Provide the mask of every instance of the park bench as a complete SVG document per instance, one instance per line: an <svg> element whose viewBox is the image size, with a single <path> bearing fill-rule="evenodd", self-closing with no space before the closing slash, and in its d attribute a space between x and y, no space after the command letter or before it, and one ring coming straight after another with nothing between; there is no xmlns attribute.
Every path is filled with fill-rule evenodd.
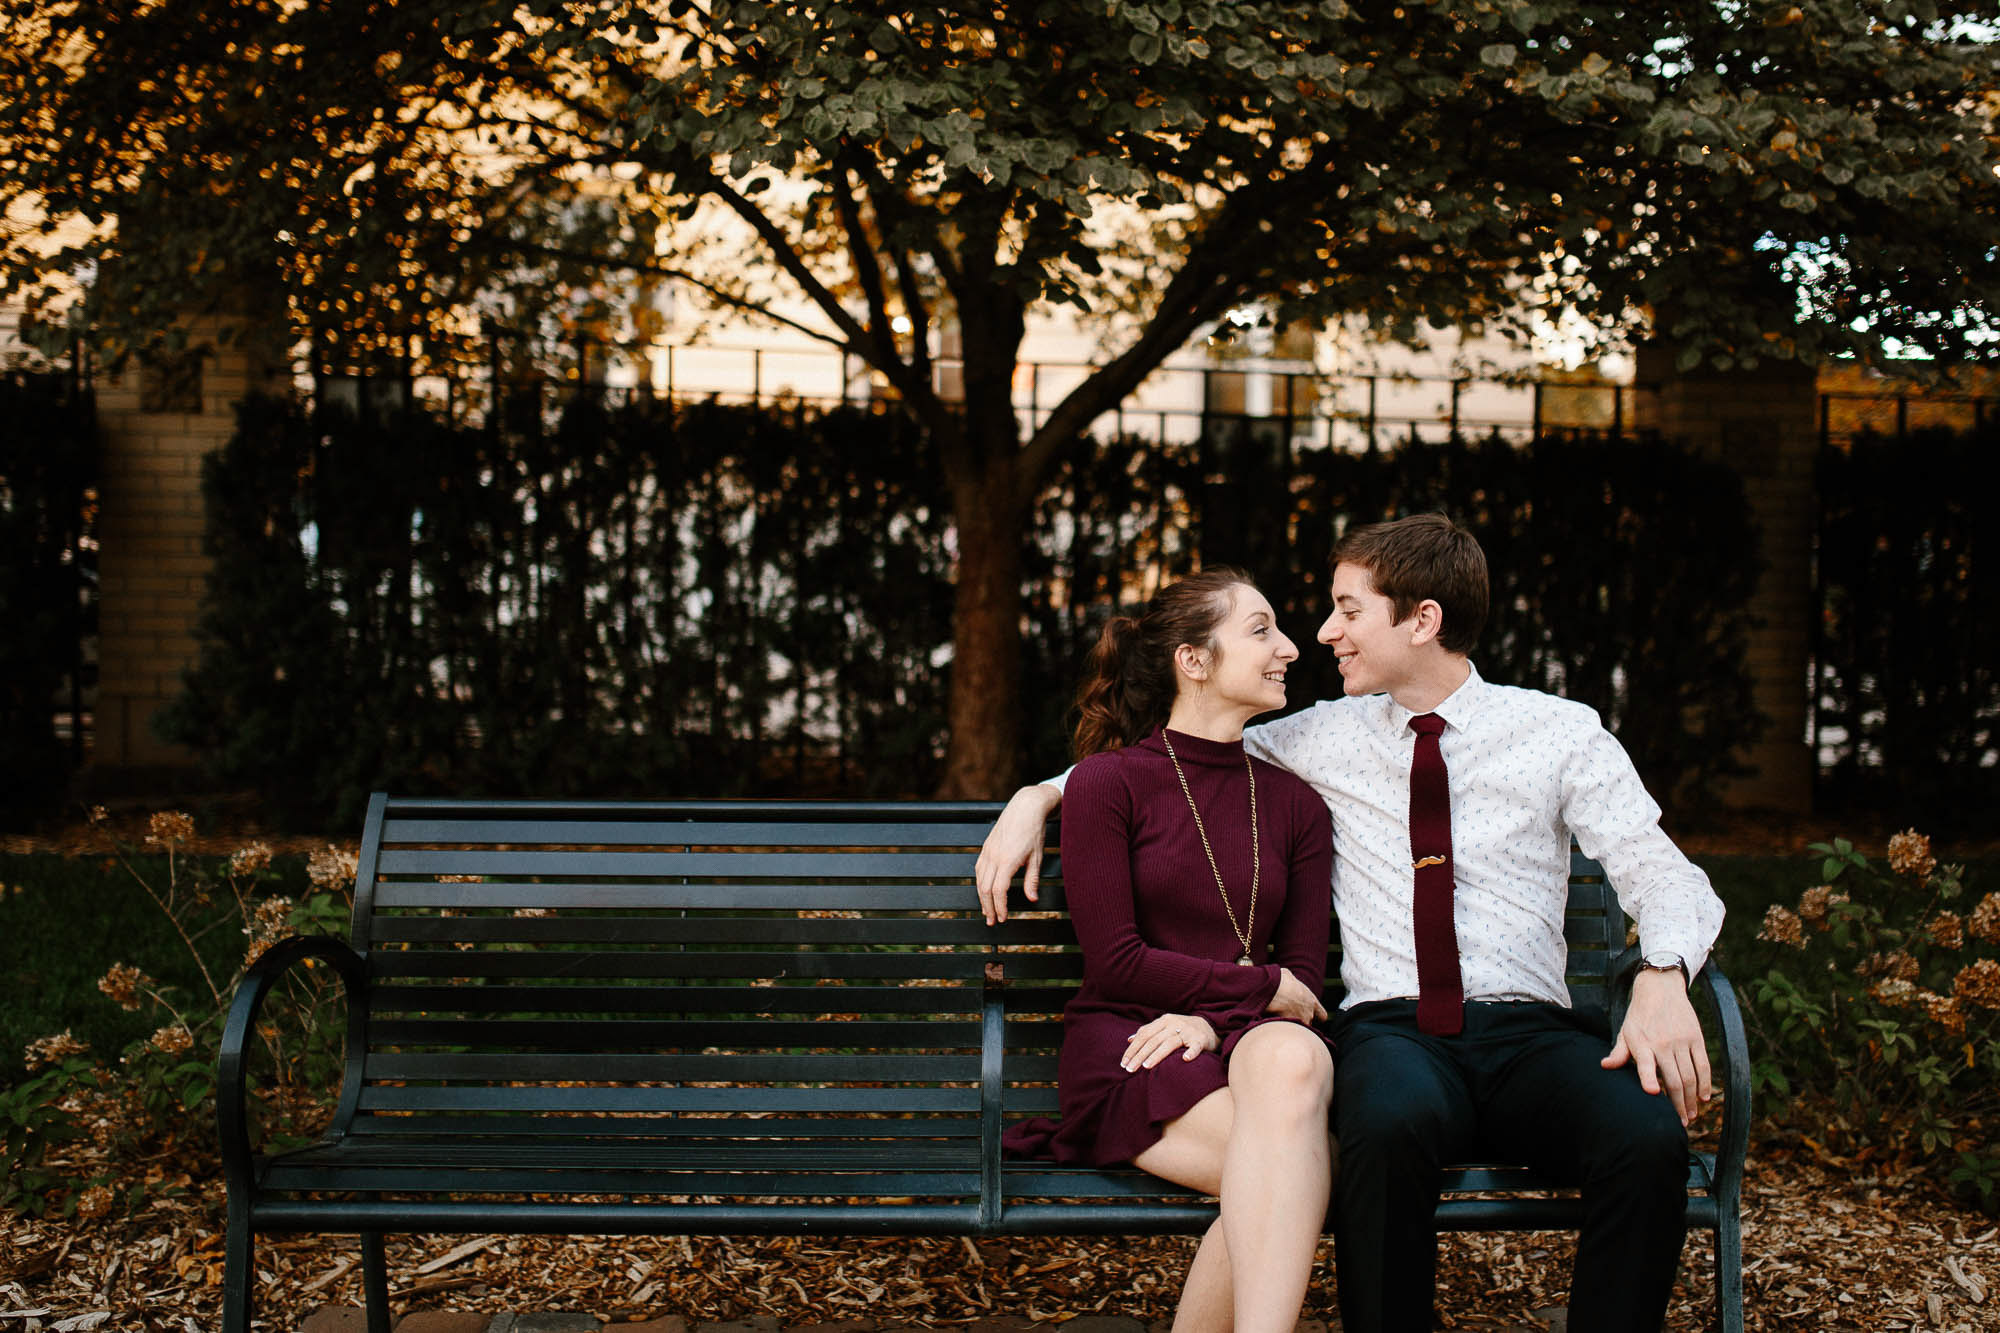
<svg viewBox="0 0 2000 1333"><path fill-rule="evenodd" d="M1052 1113L1061 1006L1080 979L1080 959L1061 905L1060 863L1049 854L1040 906L992 929L982 923L971 878L975 853L998 806L940 803L458 801L375 795L365 822L349 941L298 937L273 946L250 970L229 1012L219 1070L218 1113L228 1191L224 1329L247 1333L253 1297L255 1236L276 1233L358 1234L370 1333L389 1330L385 1233L972 1235L1199 1233L1215 1216L1213 1202L1132 1170L1095 1170L1001 1157L1001 1129L1021 1116ZM262 1001L287 970L312 958L345 982L346 1070L328 1130L310 1146L262 1155L251 1145L245 1071ZM1723 1329L1742 1329L1738 1199L1747 1137L1748 1077L1742 1026L1728 983L1711 966L1705 988L1724 1054L1722 1151L1689 1160L1688 1221L1715 1232L1717 1315ZM1580 1203L1521 1169L1471 1163L1453 1171L1436 1219L1441 1230L1573 1229ZM1568 921L1576 1002L1612 1004L1626 926L1596 865L1577 858Z"/></svg>

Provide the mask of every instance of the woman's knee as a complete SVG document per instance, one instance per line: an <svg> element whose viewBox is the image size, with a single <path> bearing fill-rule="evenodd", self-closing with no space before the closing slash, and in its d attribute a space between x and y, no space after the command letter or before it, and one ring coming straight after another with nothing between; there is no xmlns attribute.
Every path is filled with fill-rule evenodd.
<svg viewBox="0 0 2000 1333"><path fill-rule="evenodd" d="M1295 1023L1268 1023L1241 1038L1230 1058L1231 1087L1255 1092L1254 1099L1245 1101L1245 1108L1282 1107L1324 1116L1332 1096L1334 1077L1333 1060L1324 1042L1310 1029Z"/></svg>

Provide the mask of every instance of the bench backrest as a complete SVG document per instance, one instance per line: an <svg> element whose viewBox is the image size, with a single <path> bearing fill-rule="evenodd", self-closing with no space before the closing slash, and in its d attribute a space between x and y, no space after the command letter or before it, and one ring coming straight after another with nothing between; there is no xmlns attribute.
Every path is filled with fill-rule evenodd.
<svg viewBox="0 0 2000 1333"><path fill-rule="evenodd" d="M396 799L372 798L357 884L352 941L371 973L364 1052L342 1102L344 1133L437 1132L514 1136L714 1134L714 1115L757 1116L759 1135L992 1137L997 1118L1051 1111L1060 1009L1080 980L1080 956L1062 908L1060 858L1047 856L1042 904L995 931L983 925L971 879L977 849L999 807L986 803L654 802L527 802ZM1582 1003L1601 1003L1608 961L1624 943L1624 923L1596 866L1579 859L1569 915L1573 995ZM1004 1069L981 1060L991 1032L1008 1048Z"/></svg>

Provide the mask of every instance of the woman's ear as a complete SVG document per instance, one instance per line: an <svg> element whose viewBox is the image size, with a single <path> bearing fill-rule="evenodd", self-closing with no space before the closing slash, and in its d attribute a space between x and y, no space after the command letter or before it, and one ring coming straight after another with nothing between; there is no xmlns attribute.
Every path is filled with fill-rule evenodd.
<svg viewBox="0 0 2000 1333"><path fill-rule="evenodd" d="M1178 674L1198 684L1206 681L1210 666L1208 652L1193 645L1184 643L1177 647L1174 654L1175 666Z"/></svg>

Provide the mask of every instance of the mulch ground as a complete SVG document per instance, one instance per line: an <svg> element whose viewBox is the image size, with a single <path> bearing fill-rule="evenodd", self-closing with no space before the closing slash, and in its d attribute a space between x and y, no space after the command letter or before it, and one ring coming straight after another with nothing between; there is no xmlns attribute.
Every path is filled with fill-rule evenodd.
<svg viewBox="0 0 2000 1333"><path fill-rule="evenodd" d="M483 1237L403 1237L389 1242L391 1284L397 1306L484 1313L562 1311L588 1314L608 1324L678 1315L693 1324L770 1316L786 1327L867 1319L882 1327L953 1325L1006 1315L1053 1323L1086 1314L1127 1316L1149 1324L1169 1317L1194 1243L1186 1238L972 1241L961 1239ZM2000 1330L2000 1231L1991 1219L1953 1207L1926 1182L1795 1149L1754 1150L1745 1209L1747 1321L1751 1330ZM7 1225L0 1265L0 1329L81 1333L100 1328L197 1333L218 1325L223 1244L219 1181L161 1178L162 1191L134 1215L80 1222L20 1218ZM1574 1246L1566 1235L1447 1236L1442 1243L1441 1317L1449 1329L1537 1327L1561 1305ZM259 1302L271 1329L294 1330L317 1308L361 1304L358 1251L347 1237L265 1240L258 1252ZM1705 1233L1690 1240L1669 1329L1705 1329L1712 1308L1711 1249ZM1330 1251L1302 1315L1338 1328Z"/></svg>

